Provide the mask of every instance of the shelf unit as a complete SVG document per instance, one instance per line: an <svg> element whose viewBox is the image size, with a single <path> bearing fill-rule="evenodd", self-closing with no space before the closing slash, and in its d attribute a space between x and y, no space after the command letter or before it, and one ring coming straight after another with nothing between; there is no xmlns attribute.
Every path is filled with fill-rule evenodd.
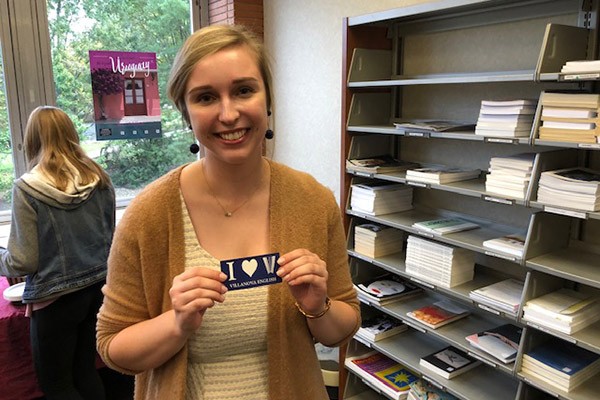
<svg viewBox="0 0 600 400"><path fill-rule="evenodd" d="M344 19L341 164L341 198L346 202L344 219L352 275L356 282L388 270L424 288L422 295L384 306L363 303L363 313L383 312L408 324L408 332L373 343L355 338L340 353L340 366L345 358L375 349L398 361L438 387L462 399L534 400L551 396L566 400L592 400L600 390L600 379L592 378L570 392L563 392L521 371L522 354L552 336L600 354L600 322L569 336L522 320L522 306L526 301L562 287L600 294L600 271L597 267L600 253L600 213L549 206L537 202L537 188L541 172L575 166L600 169L600 145L537 140L540 105L529 138L485 138L471 131L426 133L397 129L393 122L414 119L477 121L481 100L539 98L543 92L562 91L599 92L596 79L565 79L558 71L567 60L598 59L598 14L600 0L443 0ZM375 222L444 244L473 251L475 262L474 280L451 288L440 287L408 274L405 265L406 244L394 254L375 259L354 251L354 226L367 222ZM490 157L535 152L533 175L526 195L521 200L485 192L485 172L477 179L441 185L410 182L404 173L378 174L351 173L344 168L346 159L390 154L402 160L488 170ZM413 187L413 210L373 217L350 209L351 185L372 180L402 183ZM508 322L524 327L516 362L505 365L469 345L464 336ZM448 345L457 346L483 362L483 366L448 381L419 367L419 358ZM512 277L525 281L519 310L515 316L471 300L469 291ZM407 312L441 298L449 298L472 310L468 317L434 330L406 318ZM414 222L454 215L481 225L478 229L440 236L425 233L412 226ZM356 400L386 399L385 395L342 367L340 374L340 398ZM523 257L507 256L482 247L485 240L520 231L527 237Z"/></svg>

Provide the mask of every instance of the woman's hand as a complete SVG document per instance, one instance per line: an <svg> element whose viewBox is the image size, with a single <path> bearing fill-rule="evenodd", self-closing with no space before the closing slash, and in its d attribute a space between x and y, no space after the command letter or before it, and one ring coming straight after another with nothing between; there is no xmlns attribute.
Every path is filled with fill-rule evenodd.
<svg viewBox="0 0 600 400"><path fill-rule="evenodd" d="M209 308L214 306L216 302L222 303L225 299L224 294L228 291L223 283L228 277L220 271L212 270L202 267L189 269L174 278L172 286L169 291L177 325L182 334L188 335L196 330L200 327L205 311Z"/></svg>
<svg viewBox="0 0 600 400"><path fill-rule="evenodd" d="M315 254L305 249L297 249L281 256L278 260L279 268L277 273L289 286L291 293L302 310L309 314L315 315L319 313L324 309L327 296L327 288L328 272L326 267L326 263Z"/></svg>

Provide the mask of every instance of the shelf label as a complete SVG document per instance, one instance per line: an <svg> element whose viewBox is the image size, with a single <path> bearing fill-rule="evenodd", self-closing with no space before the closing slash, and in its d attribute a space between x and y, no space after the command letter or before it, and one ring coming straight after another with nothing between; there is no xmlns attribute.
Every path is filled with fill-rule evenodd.
<svg viewBox="0 0 600 400"><path fill-rule="evenodd" d="M427 232L417 230L417 234L418 234L425 237L430 238L434 238L435 236L434 234Z"/></svg>
<svg viewBox="0 0 600 400"><path fill-rule="evenodd" d="M508 205L512 205L516 204L514 199L510 199L495 197L487 195L482 195L482 199L486 201L503 204Z"/></svg>
<svg viewBox="0 0 600 400"><path fill-rule="evenodd" d="M579 143L578 146L580 148L587 148L596 149L600 149L600 143L593 144L589 143Z"/></svg>
<svg viewBox="0 0 600 400"><path fill-rule="evenodd" d="M373 178L375 174L374 173L370 173L359 171L353 172L354 174L354 175L362 177Z"/></svg>
<svg viewBox="0 0 600 400"><path fill-rule="evenodd" d="M548 206L544 206L544 211L547 212L562 215L579 218L582 219L587 219L587 213L585 212L581 212L553 207Z"/></svg>
<svg viewBox="0 0 600 400"><path fill-rule="evenodd" d="M485 254L489 256L493 256L494 257L503 259L515 262L517 261L517 258L512 256L509 256L501 254L488 251L485 251Z"/></svg>
<svg viewBox="0 0 600 400"><path fill-rule="evenodd" d="M413 277L410 277L410 280L418 284L422 285L431 289L435 289L436 287L432 284L425 282L424 282Z"/></svg>
<svg viewBox="0 0 600 400"><path fill-rule="evenodd" d="M490 137L486 137L485 139L484 137L484 142L490 143L494 143L513 144L518 144L520 139L516 138L500 138Z"/></svg>
<svg viewBox="0 0 600 400"><path fill-rule="evenodd" d="M596 72L597 73L587 73L571 74L559 75L565 80L582 80L595 79L600 78L600 73Z"/></svg>
<svg viewBox="0 0 600 400"><path fill-rule="evenodd" d="M445 391L445 390L444 386L440 384L431 378L425 375L422 375L423 379L439 389Z"/></svg>
<svg viewBox="0 0 600 400"><path fill-rule="evenodd" d="M474 353L470 352L467 354L485 364L494 368L498 367L496 366L498 365Z"/></svg>
<svg viewBox="0 0 600 400"><path fill-rule="evenodd" d="M423 188L429 188L430 186L431 185L426 183L420 182L410 181L406 181L406 184L410 186L413 186Z"/></svg>
<svg viewBox="0 0 600 400"><path fill-rule="evenodd" d="M497 315L501 315L501 312L485 305L478 303L478 307L484 310L494 314Z"/></svg>
<svg viewBox="0 0 600 400"><path fill-rule="evenodd" d="M430 138L430 132L421 132L409 131L405 131L405 135L411 137L415 137Z"/></svg>

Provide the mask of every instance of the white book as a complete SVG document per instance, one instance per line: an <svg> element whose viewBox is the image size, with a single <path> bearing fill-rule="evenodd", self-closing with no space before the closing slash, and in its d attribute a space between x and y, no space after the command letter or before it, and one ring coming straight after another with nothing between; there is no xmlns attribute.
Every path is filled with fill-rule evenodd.
<svg viewBox="0 0 600 400"><path fill-rule="evenodd" d="M423 231L441 235L446 234L467 230L475 229L479 227L479 225L475 223L459 218L440 218L431 220L417 222L412 225L413 227Z"/></svg>
<svg viewBox="0 0 600 400"><path fill-rule="evenodd" d="M536 107L532 106L518 106L502 107L486 106L482 106L479 113L486 114L491 114L514 115L520 115L535 114Z"/></svg>
<svg viewBox="0 0 600 400"><path fill-rule="evenodd" d="M487 240L483 242L483 247L487 248L504 253L512 255L516 257L521 258L523 255L525 243L525 236L521 234L510 234L501 237Z"/></svg>
<svg viewBox="0 0 600 400"><path fill-rule="evenodd" d="M546 106L542 108L542 117L549 117L570 119L573 118L593 118L597 116L597 110L587 109L551 107L546 107Z"/></svg>
<svg viewBox="0 0 600 400"><path fill-rule="evenodd" d="M524 282L513 278L511 278L473 290L469 294L470 298L485 304L501 307L505 310L509 310L513 314L517 312L520 304L524 286Z"/></svg>
<svg viewBox="0 0 600 400"><path fill-rule="evenodd" d="M567 61L561 69L561 73L570 73L593 72L600 72L600 60L576 60L572 61Z"/></svg>
<svg viewBox="0 0 600 400"><path fill-rule="evenodd" d="M537 104L537 100L533 99L511 99L507 100L482 100L481 103L482 106L499 107L525 106L533 106Z"/></svg>
<svg viewBox="0 0 600 400"><path fill-rule="evenodd" d="M597 128L595 123L566 122L556 121L543 121L542 126L546 128L561 129L567 129L588 130Z"/></svg>

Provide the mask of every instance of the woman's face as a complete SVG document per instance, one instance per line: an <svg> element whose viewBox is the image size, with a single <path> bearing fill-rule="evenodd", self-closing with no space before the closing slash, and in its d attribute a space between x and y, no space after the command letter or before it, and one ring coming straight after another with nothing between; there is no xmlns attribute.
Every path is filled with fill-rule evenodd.
<svg viewBox="0 0 600 400"><path fill-rule="evenodd" d="M205 147L207 157L214 156L229 163L240 164L252 156L260 156L262 152L262 144L267 126L266 93L265 86L255 56L246 46L236 46L221 50L200 60L196 65L187 84L185 100L193 131L198 139Z"/></svg>

